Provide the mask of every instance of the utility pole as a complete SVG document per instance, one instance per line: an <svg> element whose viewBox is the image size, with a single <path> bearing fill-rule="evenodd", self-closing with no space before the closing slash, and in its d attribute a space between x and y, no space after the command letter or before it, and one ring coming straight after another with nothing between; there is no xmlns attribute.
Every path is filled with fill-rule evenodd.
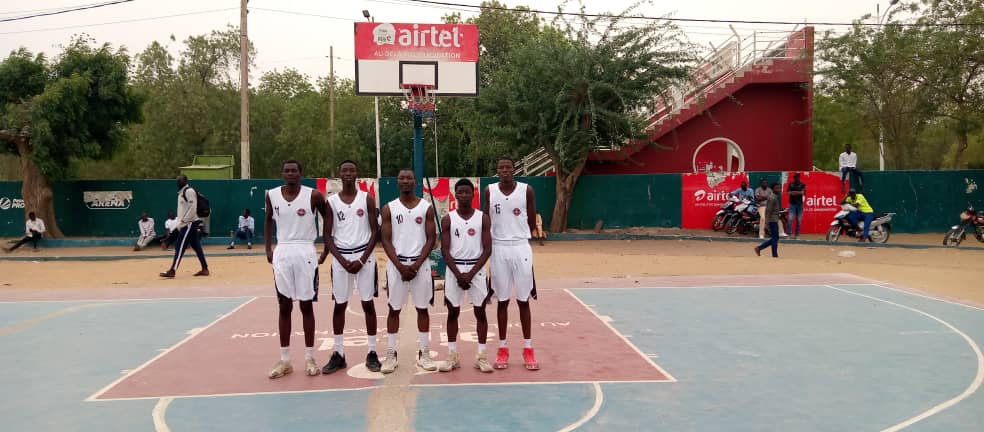
<svg viewBox="0 0 984 432"><path fill-rule="evenodd" d="M241 179L251 179L250 168L249 120L249 43L247 29L247 16L248 12L247 7L248 0L241 0L240 44L241 45L240 70L241 116Z"/></svg>
<svg viewBox="0 0 984 432"><path fill-rule="evenodd" d="M330 46L330 80L329 99L330 129L329 158L331 162L330 167L330 176L335 177L335 166L334 162L335 158L335 137L336 133L335 128L335 118L334 114L335 100L334 96L335 82L335 77L333 63L334 58L333 51L333 46Z"/></svg>

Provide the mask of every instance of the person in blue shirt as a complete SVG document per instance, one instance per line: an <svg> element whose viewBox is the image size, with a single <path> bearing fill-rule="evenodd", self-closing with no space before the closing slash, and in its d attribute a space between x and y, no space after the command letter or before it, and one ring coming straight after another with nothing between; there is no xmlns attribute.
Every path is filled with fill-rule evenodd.
<svg viewBox="0 0 984 432"><path fill-rule="evenodd" d="M740 199L748 199L754 203L755 199L754 194L754 190L748 188L748 183L745 181L743 181L738 189L731 192L731 195L735 195Z"/></svg>

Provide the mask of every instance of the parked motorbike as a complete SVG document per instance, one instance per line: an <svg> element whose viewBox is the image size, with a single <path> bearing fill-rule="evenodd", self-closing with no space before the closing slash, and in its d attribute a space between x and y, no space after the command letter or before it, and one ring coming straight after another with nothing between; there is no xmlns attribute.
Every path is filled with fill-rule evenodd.
<svg viewBox="0 0 984 432"><path fill-rule="evenodd" d="M741 199L740 203L736 204L734 216L727 220L726 223L725 230L728 235L733 234L743 228L746 220L753 217L757 217L757 211L751 200L745 199Z"/></svg>
<svg viewBox="0 0 984 432"><path fill-rule="evenodd" d="M855 206L845 203L837 214L831 224L826 236L827 242L837 242L841 236L847 236L853 238L860 238L863 233L863 221L859 222L860 226L855 227L848 218L849 213L858 210ZM879 213L874 219L869 230L869 235L872 242L879 243L886 243L889 239L891 228L891 222L896 213Z"/></svg>
<svg viewBox="0 0 984 432"><path fill-rule="evenodd" d="M946 234L943 241L944 246L959 246L962 241L966 238L967 231L971 230L979 242L984 242L984 210L976 210L972 204L968 203L967 207L960 215L960 223L951 227L951 228Z"/></svg>
<svg viewBox="0 0 984 432"><path fill-rule="evenodd" d="M732 219L726 227L726 232L729 234L739 233L740 234L754 234L759 232L760 217L758 213L758 208L752 205L750 200L744 199L741 204L736 207L737 216ZM788 209L780 209L779 219L784 226L788 226ZM767 226L765 232L767 236L771 234Z"/></svg>
<svg viewBox="0 0 984 432"><path fill-rule="evenodd" d="M736 217L738 213L735 209L742 201L737 197L732 195L728 199L721 207L721 209L716 213L712 223L712 230L717 231L724 229L731 218Z"/></svg>

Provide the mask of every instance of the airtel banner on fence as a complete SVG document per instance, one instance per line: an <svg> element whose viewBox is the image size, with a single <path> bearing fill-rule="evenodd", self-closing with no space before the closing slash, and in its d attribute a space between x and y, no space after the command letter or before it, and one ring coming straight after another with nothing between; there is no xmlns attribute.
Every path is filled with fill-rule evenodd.
<svg viewBox="0 0 984 432"><path fill-rule="evenodd" d="M355 27L356 59L361 60L414 59L465 62L477 62L479 57L479 33L478 26L473 24L432 24L359 22Z"/></svg>
<svg viewBox="0 0 984 432"><path fill-rule="evenodd" d="M745 173L691 173L682 175L682 200L681 204L682 228L687 229L711 229L713 217L716 213L727 200L728 193L740 187L742 180L747 182L748 178Z"/></svg>
<svg viewBox="0 0 984 432"><path fill-rule="evenodd" d="M829 226L834 216L840 209L840 203L844 196L841 189L840 175L818 171L809 172L803 171L800 181L805 184L803 224L800 233L825 233ZM787 208L789 201L788 186L793 180L793 172L783 174L783 195L782 205ZM791 227L786 227L787 233L791 233Z"/></svg>

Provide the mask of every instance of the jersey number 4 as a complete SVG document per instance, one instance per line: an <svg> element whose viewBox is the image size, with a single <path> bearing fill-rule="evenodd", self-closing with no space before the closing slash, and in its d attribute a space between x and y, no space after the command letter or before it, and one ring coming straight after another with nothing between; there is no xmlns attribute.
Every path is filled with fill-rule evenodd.
<svg viewBox="0 0 984 432"><path fill-rule="evenodd" d="M454 230L454 234L455 236L460 238L459 230L457 228Z"/></svg>

